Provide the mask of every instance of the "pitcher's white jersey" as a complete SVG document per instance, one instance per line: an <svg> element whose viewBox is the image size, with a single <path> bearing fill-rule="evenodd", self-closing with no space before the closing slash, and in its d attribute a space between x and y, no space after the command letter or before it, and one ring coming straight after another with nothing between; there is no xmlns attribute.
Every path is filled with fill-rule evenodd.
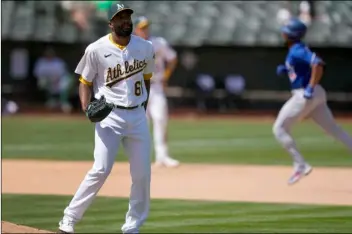
<svg viewBox="0 0 352 234"><path fill-rule="evenodd" d="M92 43L87 48L74 73L81 75L81 82L91 85L92 83L95 98L99 98L104 95L108 103L112 103L118 105L128 107L142 104L147 98L147 92L144 83L144 79L150 79L154 71L155 61L155 56L153 47L151 43L139 37L132 35L129 44L123 48L112 41L111 34L109 34Z"/></svg>
<svg viewBox="0 0 352 234"><path fill-rule="evenodd" d="M162 82L164 76L165 68L165 62L166 62L170 61L177 57L176 51L170 47L166 40L164 38L160 37L151 37L147 40L151 41L154 48L155 53L156 57L155 62L155 70L153 75L151 88L153 92L157 91L161 92L163 91Z"/></svg>

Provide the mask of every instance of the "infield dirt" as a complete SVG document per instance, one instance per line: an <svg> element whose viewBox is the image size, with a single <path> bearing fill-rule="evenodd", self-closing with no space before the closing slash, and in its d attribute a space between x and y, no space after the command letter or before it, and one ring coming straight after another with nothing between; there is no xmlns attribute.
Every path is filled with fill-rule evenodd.
<svg viewBox="0 0 352 234"><path fill-rule="evenodd" d="M352 205L352 184L346 178L352 178L352 168L314 168L311 174L293 186L288 186L286 182L292 171L292 167L275 166L231 165L184 164L177 168L172 169L152 167L152 175L151 192L152 198L182 199L225 201L263 202L284 203L319 204ZM2 160L3 175L2 193L31 194L73 195L86 173L92 167L92 162L39 161L31 160ZM114 166L113 170L99 194L100 196L123 197L129 197L131 180L128 163L117 162Z"/></svg>
<svg viewBox="0 0 352 234"><path fill-rule="evenodd" d="M222 165L192 164L183 164L179 167L171 169L165 168L152 168L152 175L151 192L152 198L199 200L226 201L261 202L309 204L352 205L352 184L345 178L352 178L352 169L344 168L314 168L311 174L293 186L288 186L286 182L292 171L291 167L276 166ZM37 161L31 160L6 160L2 160L2 192L16 194L73 195L86 173L92 166L92 162ZM129 171L129 164L118 162L114 167L109 177L98 196L123 197L128 197L129 195L131 181ZM42 231L34 228L13 224L8 222L2 222L2 233L50 233L46 231Z"/></svg>

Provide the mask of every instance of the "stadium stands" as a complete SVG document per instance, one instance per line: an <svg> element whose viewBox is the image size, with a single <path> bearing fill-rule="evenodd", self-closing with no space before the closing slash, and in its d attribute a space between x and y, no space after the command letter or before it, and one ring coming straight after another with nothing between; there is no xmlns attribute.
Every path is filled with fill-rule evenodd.
<svg viewBox="0 0 352 234"><path fill-rule="evenodd" d="M276 46L282 43L279 31L281 23L277 18L278 10L288 6L292 15L299 15L299 1L172 1L168 2L158 1L121 1L135 9L135 15L145 15L150 18L153 23L152 30L153 34L163 36L174 45L191 45L196 46L205 45L257 45ZM2 39L21 40L30 40L49 41L56 40L68 43L78 41L91 41L101 36L91 27L83 32L70 19L69 14L63 17L58 12L66 13L58 1L2 1ZM310 30L306 38L311 45L352 47L352 3L348 1L314 1L315 16L309 26ZM94 25L94 15L89 18Z"/></svg>

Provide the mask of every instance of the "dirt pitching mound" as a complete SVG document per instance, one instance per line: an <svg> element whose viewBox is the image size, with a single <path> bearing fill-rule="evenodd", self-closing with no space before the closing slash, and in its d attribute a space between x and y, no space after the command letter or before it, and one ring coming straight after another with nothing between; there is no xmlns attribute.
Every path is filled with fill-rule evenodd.
<svg viewBox="0 0 352 234"><path fill-rule="evenodd" d="M1 221L2 227L2 232L0 233L53 233L53 232L42 230L41 230L34 228L26 226L19 225L12 223L4 221Z"/></svg>

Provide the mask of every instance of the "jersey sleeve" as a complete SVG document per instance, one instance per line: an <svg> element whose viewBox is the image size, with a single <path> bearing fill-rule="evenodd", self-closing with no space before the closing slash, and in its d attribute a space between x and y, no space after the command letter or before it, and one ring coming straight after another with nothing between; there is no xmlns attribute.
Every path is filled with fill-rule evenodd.
<svg viewBox="0 0 352 234"><path fill-rule="evenodd" d="M145 79L149 79L151 78L155 68L155 54L154 49L151 43L150 42L149 46L146 59L146 67L144 69L144 73L143 71L144 77Z"/></svg>
<svg viewBox="0 0 352 234"><path fill-rule="evenodd" d="M76 68L75 73L80 75L80 81L85 84L90 85L92 85L92 83L97 73L97 61L96 56L93 50L89 47L85 50L85 52L79 63Z"/></svg>
<svg viewBox="0 0 352 234"><path fill-rule="evenodd" d="M164 57L167 60L165 61L170 61L176 58L177 57L177 53L176 52L169 44L165 39L161 38L160 40L162 45L162 49Z"/></svg>
<svg viewBox="0 0 352 234"><path fill-rule="evenodd" d="M312 66L312 65L317 64L324 64L324 63L320 57L316 55L317 54L313 52L307 47L303 48L301 48L295 51L294 55L295 59L296 59Z"/></svg>

